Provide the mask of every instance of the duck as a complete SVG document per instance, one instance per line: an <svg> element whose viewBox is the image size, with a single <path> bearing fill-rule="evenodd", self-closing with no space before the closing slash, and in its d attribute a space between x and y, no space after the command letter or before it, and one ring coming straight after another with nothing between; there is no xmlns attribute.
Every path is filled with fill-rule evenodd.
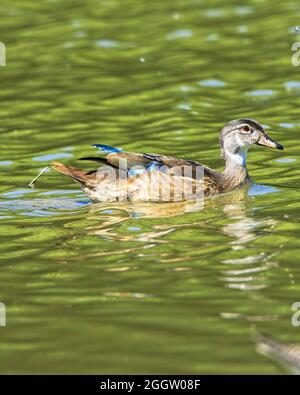
<svg viewBox="0 0 300 395"><path fill-rule="evenodd" d="M136 201L167 202L173 202L193 200L222 194L245 185L251 185L252 181L247 170L247 154L249 149L253 144L283 150L283 146L270 138L263 127L258 121L248 118L241 118L229 122L221 129L219 137L221 156L225 162L224 171L217 171L194 160L151 153L136 153L128 152L118 148L102 144L93 144L104 156L90 156L79 159L98 162L98 170L84 170L56 162L51 163L52 168L76 181L81 187L84 193L94 202Z"/></svg>

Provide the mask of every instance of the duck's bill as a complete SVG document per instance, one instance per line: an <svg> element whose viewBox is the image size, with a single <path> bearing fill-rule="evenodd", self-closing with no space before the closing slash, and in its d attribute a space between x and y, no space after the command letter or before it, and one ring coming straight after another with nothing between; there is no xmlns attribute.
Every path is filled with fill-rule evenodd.
<svg viewBox="0 0 300 395"><path fill-rule="evenodd" d="M284 147L280 144L270 138L269 136L265 135L260 138L260 140L255 144L265 146L281 150L284 150Z"/></svg>

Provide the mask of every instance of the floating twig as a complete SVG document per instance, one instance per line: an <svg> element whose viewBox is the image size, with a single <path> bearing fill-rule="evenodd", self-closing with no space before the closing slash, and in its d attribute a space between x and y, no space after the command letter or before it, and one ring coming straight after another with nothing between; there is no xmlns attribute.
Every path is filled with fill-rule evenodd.
<svg viewBox="0 0 300 395"><path fill-rule="evenodd" d="M38 174L37 176L33 178L31 182L29 184L28 183L29 187L34 188L34 185L37 180L49 169L48 165L47 167L43 168Z"/></svg>

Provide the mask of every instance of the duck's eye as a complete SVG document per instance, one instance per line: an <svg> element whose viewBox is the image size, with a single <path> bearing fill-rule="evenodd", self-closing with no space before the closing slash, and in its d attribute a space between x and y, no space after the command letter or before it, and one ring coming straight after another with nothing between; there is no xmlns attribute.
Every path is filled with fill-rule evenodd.
<svg viewBox="0 0 300 395"><path fill-rule="evenodd" d="M245 126L242 126L240 130L245 133L247 133L251 131L250 127L247 125L243 125Z"/></svg>

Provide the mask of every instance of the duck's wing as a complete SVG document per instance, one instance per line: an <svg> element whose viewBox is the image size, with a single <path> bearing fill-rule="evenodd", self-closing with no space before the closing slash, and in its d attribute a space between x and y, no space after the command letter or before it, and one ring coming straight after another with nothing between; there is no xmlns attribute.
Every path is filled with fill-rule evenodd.
<svg viewBox="0 0 300 395"><path fill-rule="evenodd" d="M101 144L94 144L93 146L97 147L103 152L107 154L105 157L88 157L80 158L80 160L89 160L98 162L104 164L110 165L117 168L121 168L123 170L130 169L136 166L143 166L146 171L151 171L155 170L159 171L164 166L170 168L188 166L196 167L198 166L202 167L209 172L210 169L196 161L163 155L156 154L152 153L143 153L143 154L128 152L124 151L119 148L117 148Z"/></svg>
<svg viewBox="0 0 300 395"><path fill-rule="evenodd" d="M122 150L122 149L106 145L100 144L94 144L93 146L101 150L102 153L106 153L105 157L96 156L98 157L92 157L92 156L80 158L80 160L89 160L97 162L103 164L110 165L116 168L120 168L126 170L127 170L135 166L147 166L152 160L145 158L143 154L127 152Z"/></svg>
<svg viewBox="0 0 300 395"><path fill-rule="evenodd" d="M167 182L169 176L169 182L173 182L173 177L191 178L199 181L199 177L203 177L204 194L208 196L221 193L220 186L216 178L216 172L196 161L180 158L152 153L137 153L127 152L117 148L101 144L95 144L94 146L98 148L103 152L107 154L105 157L91 157L81 158L81 160L90 160L94 161L127 171L130 178L136 178L138 175L140 187L147 179L147 173L157 173L158 179L157 178L158 183L162 183Z"/></svg>

